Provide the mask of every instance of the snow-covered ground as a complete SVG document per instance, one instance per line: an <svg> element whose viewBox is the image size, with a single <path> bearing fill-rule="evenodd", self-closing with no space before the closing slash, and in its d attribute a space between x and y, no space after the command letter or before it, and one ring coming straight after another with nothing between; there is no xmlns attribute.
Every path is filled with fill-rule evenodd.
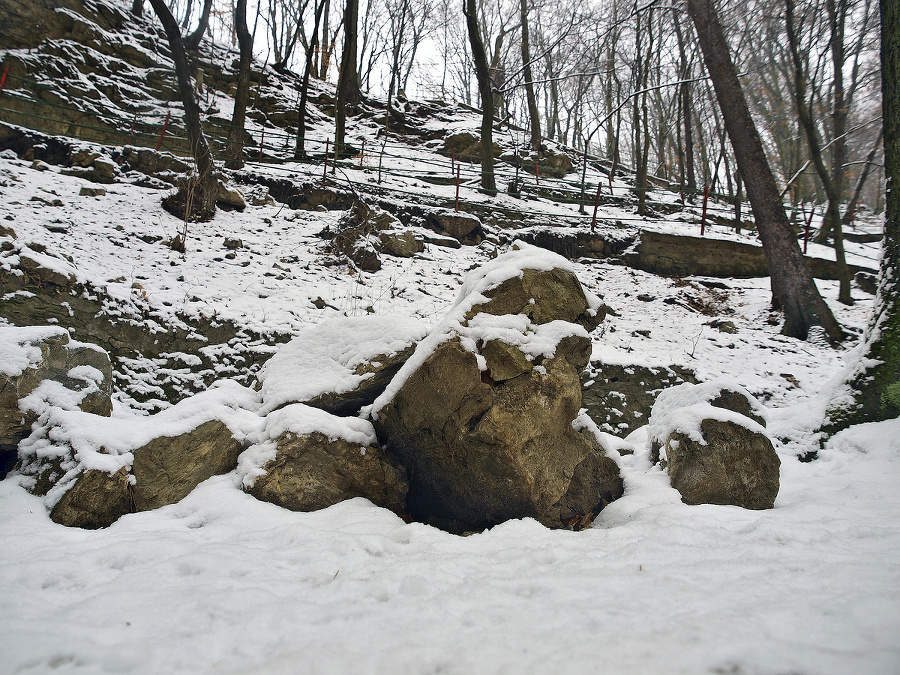
<svg viewBox="0 0 900 675"><path fill-rule="evenodd" d="M595 359L620 364L687 366L703 380L724 377L741 383L765 403L781 460L781 491L773 510L761 512L718 506L685 506L663 472L650 466L645 428L608 445L635 450L633 455L612 454L621 465L627 491L584 532L550 531L531 520L514 521L465 538L402 519L363 500L352 500L315 513L291 513L243 494L237 473L209 479L179 504L125 517L102 532L68 529L50 522L42 502L8 478L0 487L0 672L489 673L900 673L900 492L900 421L856 427L834 438L812 463L801 463L796 456L819 447L814 431L829 392L851 358L852 340L842 349L782 337L769 320L769 279L723 280L724 288L655 276L598 260L572 264L583 284L616 311L592 334ZM12 266L26 243L41 244L49 256L70 255L77 274L122 302L150 308L160 320L217 315L264 334L295 334L342 316L397 316L435 325L454 304L467 270L488 261L495 250L491 243L455 250L430 245L412 260L384 257L381 272L360 274L343 265L325 265L320 231L340 215L266 206L220 214L209 224L191 226L185 258L145 235L174 236L181 224L159 208L160 192L116 182L104 197L79 197L84 181L9 158L0 159L0 221L17 231L0 264ZM839 306L834 281L819 285L843 325L858 335L867 321L872 297L854 288L855 307ZM401 189L449 196L453 191L410 179ZM532 201L549 216L571 214L573 208ZM143 415L120 397L114 417ZM225 258L224 237L243 240L233 259ZM737 333L722 333L709 324L714 319L733 321ZM677 230L688 226L674 219L653 224ZM616 208L600 215L614 221L624 212ZM464 187L466 200L484 198ZM49 207L32 196L64 203Z"/></svg>

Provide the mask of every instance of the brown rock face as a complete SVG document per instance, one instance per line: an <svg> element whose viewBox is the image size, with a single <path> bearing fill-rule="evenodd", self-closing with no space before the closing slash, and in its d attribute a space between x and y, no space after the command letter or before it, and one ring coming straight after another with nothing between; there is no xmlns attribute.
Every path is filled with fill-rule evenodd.
<svg viewBox="0 0 900 675"><path fill-rule="evenodd" d="M81 474L72 488L68 490L51 510L50 517L56 523L72 527L79 527L87 529L97 529L109 526L123 515L133 511L133 507L127 471L123 468L111 475L102 471L90 470Z"/></svg>
<svg viewBox="0 0 900 675"><path fill-rule="evenodd" d="M192 491L200 483L214 475L226 473L234 469L242 447L232 436L225 424L218 420L211 420L200 425L188 433L173 437L160 437L135 450L132 471L136 481L134 487L134 505L136 511L150 510L178 502Z"/></svg>
<svg viewBox="0 0 900 675"><path fill-rule="evenodd" d="M661 393L651 415L651 460L658 463L661 458L661 450L665 450L665 464L672 486L680 492L684 503L734 505L752 509L772 509L780 486L780 460L769 437L762 431L765 424L765 409L743 387L714 382L698 385L684 384ZM689 410L706 416L692 434L673 430L676 422L688 418L683 411ZM728 411L730 415L713 414L708 406ZM695 440L697 431L702 435L703 443Z"/></svg>
<svg viewBox="0 0 900 675"><path fill-rule="evenodd" d="M519 374L509 364L521 363L525 358L504 358L502 367L492 360L496 351L486 350L488 370L480 371L474 354L462 347L457 337L440 345L405 384L391 403L380 411L375 429L408 467L410 477L409 510L412 517L457 531L483 529L512 518L533 517L549 527L580 527L588 524L604 505L623 493L617 466L601 452L591 440L573 429L571 423L581 406L579 368L567 359L578 360L559 347L555 356ZM492 377L496 370L497 376L513 376L500 382Z"/></svg>
<svg viewBox="0 0 900 675"><path fill-rule="evenodd" d="M688 504L712 504L735 505L750 509L765 509L772 508L779 489L779 475L780 461L768 437L731 422L704 420L701 426L706 445L702 445L682 434L673 434L666 446L669 476L672 484L682 495L682 501Z"/></svg>
<svg viewBox="0 0 900 675"><path fill-rule="evenodd" d="M380 449L340 439L331 439L319 432L299 435L288 432L276 439L277 457L262 467L266 474L255 478L254 485L246 490L256 498L296 511L315 511L354 497L365 497L375 504L399 513L404 512L407 484L403 470L388 459Z"/></svg>
<svg viewBox="0 0 900 675"><path fill-rule="evenodd" d="M13 464L17 445L27 435L36 416L32 414L23 414L19 409L19 400L32 392L45 380L53 380L67 388L83 394L78 407L84 411L109 417L111 410L112 367L108 354L102 350L88 345L71 344L67 331L50 329L46 336L33 340L22 340L40 349L40 359L17 375L0 375L0 478L4 477ZM89 366L99 371L103 378L98 382L69 375L70 371L80 366Z"/></svg>
<svg viewBox="0 0 900 675"><path fill-rule="evenodd" d="M468 320L481 312L497 315L524 313L534 324L541 324L556 320L562 320L581 325L590 332L605 319L606 308L602 307L592 316L588 313L589 306L583 289L575 275L564 269L557 268L546 272L526 268L521 277L515 276L486 292L489 302L473 306L466 316Z"/></svg>

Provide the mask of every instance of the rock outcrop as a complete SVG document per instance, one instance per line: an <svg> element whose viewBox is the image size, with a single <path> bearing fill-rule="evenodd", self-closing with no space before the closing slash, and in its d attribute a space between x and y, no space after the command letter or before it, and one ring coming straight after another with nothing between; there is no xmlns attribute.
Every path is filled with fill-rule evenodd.
<svg viewBox="0 0 900 675"><path fill-rule="evenodd" d="M562 258L528 246L501 256L468 276L454 310L419 347L374 407L378 436L407 467L410 479L408 506L412 517L456 531L482 529L512 518L533 517L549 527L584 527L610 501L621 495L622 485L616 464L604 455L592 438L572 428L581 404L580 374L587 363L591 348L587 330L576 322L593 323L602 312L597 298L588 299Z"/></svg>
<svg viewBox="0 0 900 675"><path fill-rule="evenodd" d="M92 529L107 526L126 513L155 509L179 501L210 476L234 470L237 458L250 435L258 431L261 421L253 410L258 404L258 398L252 391L226 380L217 386L152 416L129 418L104 418L67 407L57 392L37 392L22 403L38 416L31 435L19 444L19 470L32 491L43 497L53 520L60 524Z"/></svg>
<svg viewBox="0 0 900 675"><path fill-rule="evenodd" d="M681 493L683 501L688 504L714 504L735 505L750 509L772 508L779 489L780 460L765 430L765 409L744 389L737 384L712 382L700 385L683 384L662 392L653 408L650 421L651 457L654 462L664 462L673 487Z"/></svg>
<svg viewBox="0 0 900 675"><path fill-rule="evenodd" d="M340 418L302 404L294 404L270 414L266 421L266 441L249 449L240 459L245 490L256 498L296 511L311 511L321 509L354 497L365 497L375 504L399 513L405 512L407 485L404 469L386 456L379 447L371 424L358 418Z"/></svg>
<svg viewBox="0 0 900 675"><path fill-rule="evenodd" d="M14 463L18 443L29 434L36 414L20 410L19 402L34 392L45 380L54 383L72 405L92 414L107 416L111 413L112 368L108 354L95 346L71 341L67 331L61 327L45 326L24 327L2 326L0 330L0 341L6 350L0 369L0 478L4 477Z"/></svg>

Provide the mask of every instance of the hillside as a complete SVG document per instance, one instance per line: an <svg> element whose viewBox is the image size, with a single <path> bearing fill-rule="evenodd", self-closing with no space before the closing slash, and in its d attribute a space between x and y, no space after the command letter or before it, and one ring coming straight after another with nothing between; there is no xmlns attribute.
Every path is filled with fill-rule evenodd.
<svg viewBox="0 0 900 675"><path fill-rule="evenodd" d="M308 119L309 162L293 162L297 77L255 64L245 168L223 174L234 193L209 223L186 225L163 209L162 199L187 169L169 59L153 22L132 20L124 4L103 0L20 4L2 0L4 67L10 70L0 103L0 375L18 358L14 326L64 327L75 342L100 346L111 355L112 416L91 426L51 397L22 449L49 452L65 433L72 444L106 435L122 442L218 406L261 406L274 376L262 366L275 354L296 371L281 374L295 388L326 391L339 376L329 366L359 352L376 358L392 340L416 342L446 319L491 264L522 241L560 253L585 291L607 305L606 317L590 332L589 364L582 375L582 400L626 489L581 532L548 529L532 518L514 519L464 537L397 515L360 496L307 514L259 501L241 488L247 467L208 479L178 503L123 516L104 530L69 529L50 520L47 501L23 489L28 479L15 471L0 483L0 593L8 602L0 615L0 645L7 672L426 672L889 672L900 667L895 636L900 629L897 422L855 427L822 444L816 430L869 317L873 295L855 286L853 307L837 304L837 281L822 277L818 287L851 337L839 347L781 337L751 221L736 232L732 206L713 200L700 238L701 209L660 184L652 192L650 218L638 218L628 172L589 157L584 214L579 212L582 160L570 149L550 145L542 156L516 158L521 130L498 131L498 184L521 179L521 195L483 196L465 146L481 124L477 113L448 102L404 102L390 134L383 130L384 101L366 100L347 136L359 155L325 165L325 146L333 134L333 87L318 81ZM781 489L771 511L683 503L664 470L652 463L648 419L659 391L680 383L723 381L743 387L763 404L781 468ZM201 49L207 128L217 152L231 111L236 54L206 42ZM878 243L848 242L848 261L869 273L877 269ZM833 251L810 243L810 256L830 262ZM346 416L355 424L370 420L365 408ZM186 231L183 253L170 243ZM459 211L453 169L460 166ZM822 261L817 275L834 277Z"/></svg>

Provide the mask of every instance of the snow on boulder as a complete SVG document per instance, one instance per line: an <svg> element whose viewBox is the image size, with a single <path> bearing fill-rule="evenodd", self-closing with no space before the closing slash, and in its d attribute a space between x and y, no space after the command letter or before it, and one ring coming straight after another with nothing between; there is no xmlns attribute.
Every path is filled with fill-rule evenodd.
<svg viewBox="0 0 900 675"><path fill-rule="evenodd" d="M734 505L752 509L772 508L779 489L780 460L765 429L766 409L745 389L734 382L716 381L697 385L687 383L662 391L652 409L648 433L651 443L651 456L654 462L665 463L672 486L680 492L685 503Z"/></svg>
<svg viewBox="0 0 900 675"><path fill-rule="evenodd" d="M593 439L572 427L581 406L580 374L590 357L591 345L587 329L574 321L599 313L599 299L586 297L566 260L555 254L521 244L467 276L460 296L446 318L424 339L381 397L375 401L372 411L379 437L408 468L410 479L408 506L411 517L456 531L482 529L513 518L532 517L549 527L585 527L608 502L623 493L617 465L603 453ZM561 292L565 282L572 286ZM557 304L565 297L568 305Z"/></svg>
<svg viewBox="0 0 900 675"><path fill-rule="evenodd" d="M112 409L111 397L112 373L110 358L105 351L96 346L72 341L64 328L56 326L0 326L0 478L4 477L14 462L17 445L29 432L35 416L20 409L20 400L31 394L46 381L52 381L57 392L72 401L72 406L91 413L108 416Z"/></svg>
<svg viewBox="0 0 900 675"><path fill-rule="evenodd" d="M415 348L416 343L427 334L427 327L419 321L405 317L367 315L367 316L334 318L304 329L296 338L280 348L262 368L259 375L259 386L262 399L261 413L265 414L292 403L303 403L339 415L354 415L364 406L371 404L385 388Z"/></svg>
<svg viewBox="0 0 900 675"><path fill-rule="evenodd" d="M259 499L296 511L311 511L321 509L354 497L365 497L377 505L401 514L405 509L405 501L408 488L404 470L380 449L371 423L358 418L341 418L315 408L298 403L280 409L267 415L263 440L241 454L238 469L245 491Z"/></svg>
<svg viewBox="0 0 900 675"><path fill-rule="evenodd" d="M231 381L222 381L209 389L154 415L103 418L78 410L64 399L58 390L44 384L23 400L22 406L38 415L31 435L19 444L19 469L30 491L42 496L53 520L60 524L89 528L106 527L126 513L152 509L179 501L201 482L212 476L234 470L241 448L258 438L263 422L256 412L258 397L254 392Z"/></svg>

